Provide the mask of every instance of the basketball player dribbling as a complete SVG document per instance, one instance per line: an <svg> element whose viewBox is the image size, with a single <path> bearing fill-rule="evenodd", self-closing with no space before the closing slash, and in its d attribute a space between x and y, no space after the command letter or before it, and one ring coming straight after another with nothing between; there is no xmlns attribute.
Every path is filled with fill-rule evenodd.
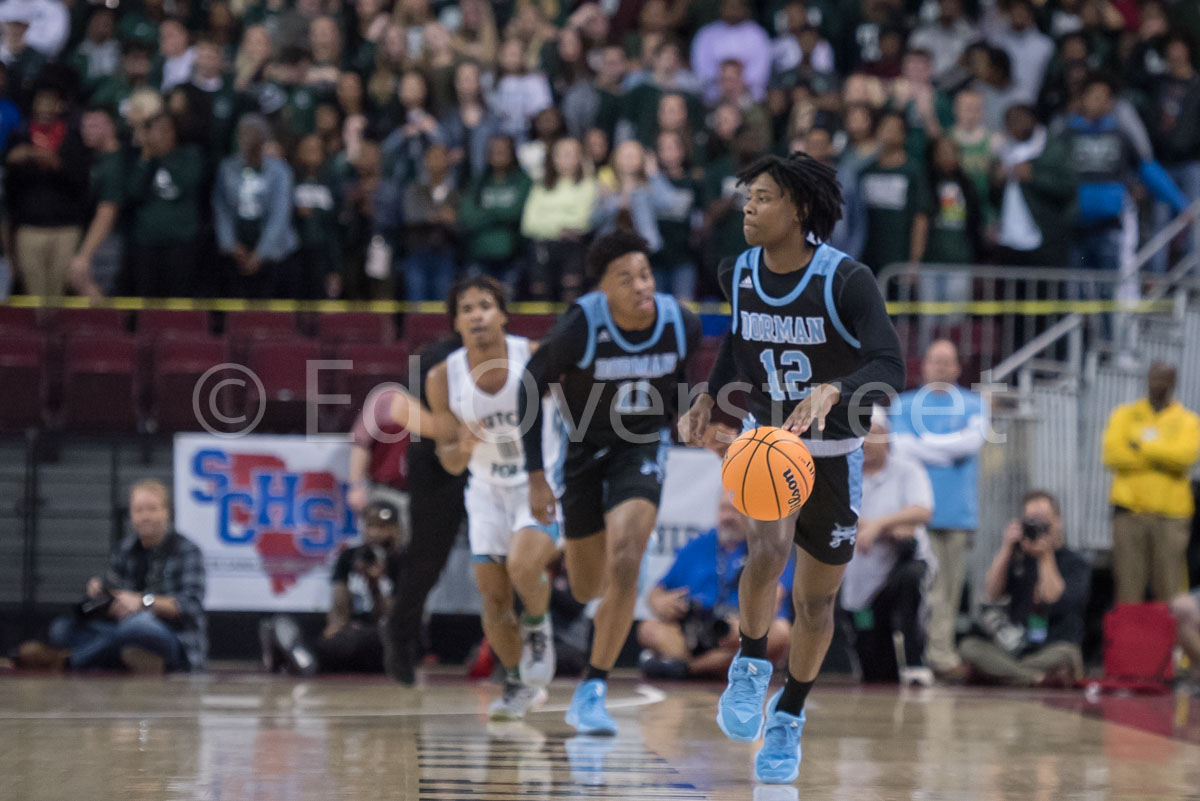
<svg viewBox="0 0 1200 801"><path fill-rule="evenodd" d="M670 296L656 293L646 243L635 234L619 231L598 238L587 254L587 276L599 283L599 290L583 296L561 318L529 361L527 385L521 392L521 419L541 413L541 399L554 384L570 434L563 474L562 516L567 570L573 595L582 602L601 598L594 617L594 633L589 666L571 701L565 720L582 735L613 735L618 727L606 708L607 678L627 638L632 623L642 556L657 519L670 425L688 357L696 351L701 335L700 319ZM543 472L540 424L535 419L524 427L525 460L530 477L530 502L534 516L546 523L553 517L555 500Z"/></svg>
<svg viewBox="0 0 1200 801"><path fill-rule="evenodd" d="M732 330L723 343L706 391L678 423L683 442L700 443L722 389L738 379L749 383L749 414L743 422L744 431L760 425L779 425L801 436L813 456L815 478L812 494L802 509L776 522L751 521L747 557L739 587L741 648L729 670L728 686L718 702L717 722L731 739L749 742L765 738L755 758L755 779L765 783L790 783L798 777L805 702L833 636L835 600L846 566L853 555L861 490L863 425L852 426L850 399L870 411L870 392L900 391L906 377L899 342L870 269L824 243L841 215L842 194L832 169L801 153L788 157L766 156L738 175L739 184L749 187L743 226L750 249L720 265L719 280L732 305ZM775 611L776 585L787 563L793 542L798 546L793 593L795 612L785 685L763 707L773 667L766 657L766 635Z"/></svg>
<svg viewBox="0 0 1200 801"><path fill-rule="evenodd" d="M436 439L438 460L450 474L470 473L464 494L475 578L482 596L482 623L487 640L507 671L503 693L488 709L492 720L518 720L545 697L544 687L553 679L556 658L548 609L551 588L545 568L558 554L559 526L554 518L541 522L531 515L518 410L518 388L522 385L527 361L536 346L525 338L506 334L507 313L504 287L493 278L484 276L461 279L451 290L447 309L464 344L431 370L426 381L427 410L413 396L399 391L393 402L392 417L420 436ZM540 424L546 428L541 442L554 466L566 444L558 435L561 422L549 400ZM518 623L513 604L514 590L525 608Z"/></svg>

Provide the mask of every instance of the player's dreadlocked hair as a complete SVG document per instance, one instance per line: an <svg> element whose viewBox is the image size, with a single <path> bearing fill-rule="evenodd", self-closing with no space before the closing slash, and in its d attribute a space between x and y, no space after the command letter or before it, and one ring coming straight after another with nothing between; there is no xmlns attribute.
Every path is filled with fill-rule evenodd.
<svg viewBox="0 0 1200 801"><path fill-rule="evenodd" d="M774 155L763 156L737 175L738 185L748 185L763 173L768 174L780 187L800 211L802 223L810 234L822 241L828 240L837 221L841 219L843 199L835 170L804 153L796 152L785 158Z"/></svg>

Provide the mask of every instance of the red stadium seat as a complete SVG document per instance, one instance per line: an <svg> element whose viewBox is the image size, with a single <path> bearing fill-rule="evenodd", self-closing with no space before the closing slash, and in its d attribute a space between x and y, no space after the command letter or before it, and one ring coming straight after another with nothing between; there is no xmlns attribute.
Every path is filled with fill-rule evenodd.
<svg viewBox="0 0 1200 801"><path fill-rule="evenodd" d="M192 310L174 310L148 309L137 313L137 332L140 338L147 340L164 336L207 334L209 330L209 316L206 311Z"/></svg>
<svg viewBox="0 0 1200 801"><path fill-rule="evenodd" d="M351 396L350 406L338 409L339 428L347 428L361 409L366 398L375 387L388 382L394 382L409 386L409 351L401 344L383 345L360 343L350 343L339 346L336 358L353 361L352 369L336 372L337 380L333 391Z"/></svg>
<svg viewBox="0 0 1200 801"><path fill-rule="evenodd" d="M509 319L507 326L507 331L512 334L526 337L535 340L539 340L544 337L556 321L556 316L548 314L544 315L536 314L525 315L521 314L513 314Z"/></svg>
<svg viewBox="0 0 1200 801"><path fill-rule="evenodd" d="M136 430L139 417L135 383L136 373L136 346L133 336L116 333L94 333L87 335L71 335L65 343L62 408L62 425L67 429L93 431L99 430L132 432Z"/></svg>
<svg viewBox="0 0 1200 801"><path fill-rule="evenodd" d="M405 315L403 323L404 327L404 338L414 352L424 344L450 334L452 330L450 320L446 314L410 314Z"/></svg>
<svg viewBox="0 0 1200 801"><path fill-rule="evenodd" d="M292 338L279 341L256 341L251 343L247 355L247 365L262 384L262 395L254 382L249 386L247 412L252 418L257 414L260 404L266 406L259 431L300 432L305 431L307 399L317 393L317 386L308 387L308 362L321 358L319 343Z"/></svg>
<svg viewBox="0 0 1200 801"><path fill-rule="evenodd" d="M247 391L245 385L230 384L216 390L223 378L248 380L232 370L208 375L197 394L197 385L213 367L230 362L228 343L224 340L206 337L189 338L181 335L162 339L156 345L152 371L152 394L150 408L158 430L163 431L203 430L195 408L215 430L226 430L230 427L218 415L231 419L243 413Z"/></svg>
<svg viewBox="0 0 1200 801"><path fill-rule="evenodd" d="M289 312L269 312L244 311L240 312L229 312L226 317L225 333L232 340L258 340L283 337L295 336L298 330L297 315Z"/></svg>
<svg viewBox="0 0 1200 801"><path fill-rule="evenodd" d="M345 342L388 343L393 341L395 336L395 326L391 315L368 313L331 313L319 315L317 323L318 338L325 343Z"/></svg>
<svg viewBox="0 0 1200 801"><path fill-rule="evenodd" d="M40 426L43 421L43 410L45 393L46 343L43 335L34 331L4 330L0 335L0 385L3 389L3 400L0 404L0 430L16 430Z"/></svg>
<svg viewBox="0 0 1200 801"><path fill-rule="evenodd" d="M97 332L122 334L127 330L128 312L115 309L102 309L84 308L82 309L58 309L51 312L48 319L54 331L64 336Z"/></svg>
<svg viewBox="0 0 1200 801"><path fill-rule="evenodd" d="M0 306L0 334L6 334L11 331L33 331L38 328L37 311L31 308L23 308L7 306Z"/></svg>

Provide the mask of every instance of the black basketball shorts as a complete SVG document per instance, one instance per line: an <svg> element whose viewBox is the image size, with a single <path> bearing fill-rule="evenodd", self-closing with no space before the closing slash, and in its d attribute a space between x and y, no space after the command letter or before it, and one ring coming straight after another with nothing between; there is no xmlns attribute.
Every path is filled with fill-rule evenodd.
<svg viewBox="0 0 1200 801"><path fill-rule="evenodd" d="M565 539L580 539L605 530L605 514L626 500L645 499L657 506L661 496L669 441L665 437L656 442L645 444L620 443L600 448L590 444L572 442L568 446L563 472L563 495L561 501Z"/></svg>

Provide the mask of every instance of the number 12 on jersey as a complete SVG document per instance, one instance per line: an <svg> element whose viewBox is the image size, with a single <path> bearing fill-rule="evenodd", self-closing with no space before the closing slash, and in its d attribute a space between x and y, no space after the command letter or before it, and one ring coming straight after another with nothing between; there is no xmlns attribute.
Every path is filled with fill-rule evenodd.
<svg viewBox="0 0 1200 801"><path fill-rule="evenodd" d="M650 411L654 406L653 402L652 387L649 381L645 380L625 381L618 386L613 408L618 414L641 414Z"/></svg>
<svg viewBox="0 0 1200 801"><path fill-rule="evenodd" d="M775 350L767 348L760 353L760 359L768 380L768 391L773 401L799 401L809 394L809 387L800 388L811 380L812 372L810 361L803 351L796 349L783 351L779 358L780 368L795 368L784 371L775 366ZM781 370L783 372L782 383L780 377Z"/></svg>

